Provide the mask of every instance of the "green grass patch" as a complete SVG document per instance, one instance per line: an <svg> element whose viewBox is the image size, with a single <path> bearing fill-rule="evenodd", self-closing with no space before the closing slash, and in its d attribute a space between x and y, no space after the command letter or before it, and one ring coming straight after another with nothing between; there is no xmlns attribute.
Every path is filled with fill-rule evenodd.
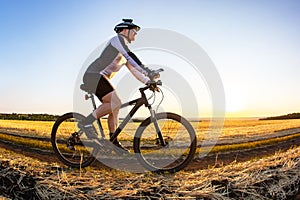
<svg viewBox="0 0 300 200"><path fill-rule="evenodd" d="M249 149L252 149L268 145L271 145L290 140L295 138L299 138L300 137L300 133L299 133L291 135L277 138L273 138L265 140L236 144L224 145L218 146L214 146L210 152L211 153L216 153L233 151ZM15 136L8 135L0 133L0 139L7 141L12 142L16 144L27 146L32 148L36 148L44 150L52 150L52 146L50 142L45 142L32 139L26 139ZM196 154L199 153L203 152L207 152L211 147L200 147L202 148L197 148Z"/></svg>
<svg viewBox="0 0 300 200"><path fill-rule="evenodd" d="M51 143L47 142L40 141L32 139L25 139L20 137L8 135L0 133L0 139L7 141L12 142L16 144L27 146L32 148L36 148L46 150L52 150L52 146Z"/></svg>
<svg viewBox="0 0 300 200"><path fill-rule="evenodd" d="M271 145L286 141L296 138L300 137L300 133L299 133L291 135L277 138L272 138L270 139L252 142L243 143L237 144L224 145L218 146L214 146L210 152L211 153L216 153L233 151L249 149L252 149L268 145ZM201 152L205 152L211 147L201 147L203 148L198 148L197 153Z"/></svg>

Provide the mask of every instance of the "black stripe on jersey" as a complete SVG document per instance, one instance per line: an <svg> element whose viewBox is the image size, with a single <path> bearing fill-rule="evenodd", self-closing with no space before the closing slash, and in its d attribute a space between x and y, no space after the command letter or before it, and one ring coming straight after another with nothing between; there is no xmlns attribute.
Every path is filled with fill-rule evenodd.
<svg viewBox="0 0 300 200"><path fill-rule="evenodd" d="M118 37L120 41L121 44L128 54L138 65L142 65L142 63L133 52L130 51L127 45L126 45L124 40L126 40L120 35L118 35Z"/></svg>
<svg viewBox="0 0 300 200"><path fill-rule="evenodd" d="M103 51L99 57L93 62L92 62L87 70L89 72L98 73L103 70L110 64L113 62L113 61L117 56L119 52L119 51L110 44L103 50Z"/></svg>

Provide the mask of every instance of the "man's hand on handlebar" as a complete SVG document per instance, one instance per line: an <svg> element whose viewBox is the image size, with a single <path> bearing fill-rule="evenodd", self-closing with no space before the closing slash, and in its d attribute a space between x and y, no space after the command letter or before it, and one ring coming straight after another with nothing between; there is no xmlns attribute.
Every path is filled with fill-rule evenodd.
<svg viewBox="0 0 300 200"><path fill-rule="evenodd" d="M160 74L159 73L151 72L148 74L148 78L149 76L150 80L154 80L160 78Z"/></svg>
<svg viewBox="0 0 300 200"><path fill-rule="evenodd" d="M159 80L155 81L156 78L157 80L160 76L160 72L164 71L163 69L159 69L157 70L150 70L150 73L149 71L148 76L150 79L146 84L148 87L149 85L150 90L155 91L159 91L159 88L156 86L161 85L162 85L162 82Z"/></svg>
<svg viewBox="0 0 300 200"><path fill-rule="evenodd" d="M148 76L150 79L152 81L156 79L160 78L160 72L165 71L163 69L159 69L157 70L149 70L148 72Z"/></svg>

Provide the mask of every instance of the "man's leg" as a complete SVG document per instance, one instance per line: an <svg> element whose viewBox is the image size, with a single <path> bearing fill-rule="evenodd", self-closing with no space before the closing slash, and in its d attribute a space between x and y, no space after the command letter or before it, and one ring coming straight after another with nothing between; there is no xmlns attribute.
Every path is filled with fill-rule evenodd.
<svg viewBox="0 0 300 200"><path fill-rule="evenodd" d="M109 130L114 132L116 128L118 119L118 113L120 108L121 102L118 96L115 91L113 91L106 95L102 98L102 104L92 113L80 122L79 126L84 129L90 134L90 138L94 138L97 137L97 133L93 125L92 125L95 120L100 118L108 114L114 113L116 114L111 116L113 117L109 117Z"/></svg>
<svg viewBox="0 0 300 200"><path fill-rule="evenodd" d="M102 98L102 102L106 104L110 104L111 109L110 110L111 112L109 113L108 120L108 125L110 138L115 131L116 131L118 124L118 118L119 112L121 105L121 101L116 92L115 91L107 95ZM113 144L121 149L122 153L128 153L129 151L123 147L122 146L118 139L116 138L113 142Z"/></svg>
<svg viewBox="0 0 300 200"><path fill-rule="evenodd" d="M102 98L103 103L110 105L110 112L108 118L108 126L110 133L114 133L115 132L118 125L118 116L121 105L121 101L116 92L115 91L111 93L110 93Z"/></svg>
<svg viewBox="0 0 300 200"><path fill-rule="evenodd" d="M96 116L96 118L100 118L104 116L112 113L116 113L116 117L118 117L118 113L121 105L121 101L116 92L114 91L106 95L102 98L102 103L93 113L94 116Z"/></svg>

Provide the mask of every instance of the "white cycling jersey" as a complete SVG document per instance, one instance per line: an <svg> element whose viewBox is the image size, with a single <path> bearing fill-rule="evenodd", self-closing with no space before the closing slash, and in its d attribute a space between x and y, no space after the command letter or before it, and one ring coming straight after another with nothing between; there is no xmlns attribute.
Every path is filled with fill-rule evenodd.
<svg viewBox="0 0 300 200"><path fill-rule="evenodd" d="M86 72L87 73L99 73L109 78L109 79L113 77L115 73L119 71L128 61L133 67L127 66L131 73L139 80L144 83L150 80L147 76L147 72L141 61L137 57L135 54L130 51L127 45L127 41L122 35L118 34L118 35L110 39L105 48L99 57L92 63L91 63Z"/></svg>

